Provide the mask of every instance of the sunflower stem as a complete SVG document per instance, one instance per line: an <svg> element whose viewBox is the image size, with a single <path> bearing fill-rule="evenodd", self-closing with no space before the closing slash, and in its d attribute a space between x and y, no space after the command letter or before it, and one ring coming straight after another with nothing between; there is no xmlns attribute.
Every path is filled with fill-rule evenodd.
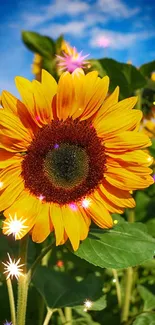
<svg viewBox="0 0 155 325"><path fill-rule="evenodd" d="M122 303L121 299L122 301L121 297L122 299L121 294L121 289L118 276L117 270L113 269L112 268L112 272L115 280L116 289L117 297L119 308L121 308Z"/></svg>
<svg viewBox="0 0 155 325"><path fill-rule="evenodd" d="M47 308L47 312L43 325L48 325L53 313L56 311L57 311L57 309L53 309Z"/></svg>
<svg viewBox="0 0 155 325"><path fill-rule="evenodd" d="M121 323L123 323L127 321L128 321L130 305L131 297L132 288L133 276L133 271L132 267L128 267L130 268L126 269L125 278L125 294L123 308L122 307Z"/></svg>
<svg viewBox="0 0 155 325"><path fill-rule="evenodd" d="M58 310L58 311L62 324L65 324L66 323L66 319L63 312L61 308L59 309Z"/></svg>
<svg viewBox="0 0 155 325"><path fill-rule="evenodd" d="M8 292L10 306L11 320L13 325L16 325L16 319L15 306L14 295L12 285L11 279L9 277L6 281Z"/></svg>
<svg viewBox="0 0 155 325"><path fill-rule="evenodd" d="M27 234L20 242L20 256L22 264L24 264L23 267L23 275L20 276L18 280L18 293L17 312L17 325L25 325L26 317L27 300L29 283L28 279L27 266L27 256L28 240L28 236Z"/></svg>
<svg viewBox="0 0 155 325"><path fill-rule="evenodd" d="M44 316L45 310L45 303L43 298L41 297L43 296L40 296L39 303L39 324L37 325L42 325L43 323ZM41 265L45 266L49 266L48 265L49 260L52 250L51 248L46 254L47 255L44 255L41 261ZM45 245L46 245L47 242L45 240ZM44 250L46 247L46 246L44 246Z"/></svg>
<svg viewBox="0 0 155 325"><path fill-rule="evenodd" d="M72 309L69 307L65 307L65 314L66 322L68 325L72 325Z"/></svg>
<svg viewBox="0 0 155 325"><path fill-rule="evenodd" d="M133 283L133 269L134 268L130 267L125 270L125 286L124 303L122 309L121 319L121 323L127 322L129 317L130 304L131 298L132 289ZM133 223L135 220L135 211L134 209L130 209L129 211L128 218L128 222Z"/></svg>
<svg viewBox="0 0 155 325"><path fill-rule="evenodd" d="M141 110L142 106L142 91L143 90L139 89L135 91L135 94L138 98L138 100L135 107L136 109Z"/></svg>
<svg viewBox="0 0 155 325"><path fill-rule="evenodd" d="M52 243L45 248L44 247L40 254L36 259L35 261L30 268L28 272L28 276L29 282L33 276L34 272L35 272L36 268L46 254L51 250L53 246L54 241L53 239Z"/></svg>

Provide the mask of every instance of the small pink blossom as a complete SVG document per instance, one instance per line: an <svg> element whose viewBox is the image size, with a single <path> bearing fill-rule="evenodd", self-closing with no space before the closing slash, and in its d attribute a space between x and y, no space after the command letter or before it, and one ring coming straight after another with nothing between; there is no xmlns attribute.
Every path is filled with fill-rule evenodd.
<svg viewBox="0 0 155 325"><path fill-rule="evenodd" d="M69 47L68 49L68 53L66 53L63 51L61 56L59 55L57 55L58 66L61 72L62 70L67 71L71 73L76 69L79 68L84 68L86 64L90 63L89 62L85 60L89 55L90 54L84 55L82 55L82 51L78 53L75 47L74 47L71 51Z"/></svg>

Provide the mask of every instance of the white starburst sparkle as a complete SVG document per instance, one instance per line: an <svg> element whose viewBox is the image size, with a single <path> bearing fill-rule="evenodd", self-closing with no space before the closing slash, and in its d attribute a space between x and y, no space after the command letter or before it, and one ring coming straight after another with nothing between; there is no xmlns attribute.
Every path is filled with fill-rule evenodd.
<svg viewBox="0 0 155 325"><path fill-rule="evenodd" d="M84 303L84 311L87 312L87 310L91 308L93 304L94 303L90 300L86 299Z"/></svg>
<svg viewBox="0 0 155 325"><path fill-rule="evenodd" d="M8 219L5 221L3 221L3 229L5 234L9 236L9 235L13 234L15 238L15 239L19 239L23 236L26 228L27 230L28 226L24 225L27 219L23 219L23 217L22 216L19 220L17 217L16 212L13 218L9 213L9 219Z"/></svg>
<svg viewBox="0 0 155 325"><path fill-rule="evenodd" d="M7 263L2 262L5 267L4 270L4 272L2 273L7 274L6 280L7 279L11 277L12 279L15 275L16 280L17 279L21 276L23 275L23 271L22 267L24 264L19 265L21 258L19 258L16 262L14 258L14 261L13 261L10 256L8 252L7 254L9 259L9 261L5 262Z"/></svg>

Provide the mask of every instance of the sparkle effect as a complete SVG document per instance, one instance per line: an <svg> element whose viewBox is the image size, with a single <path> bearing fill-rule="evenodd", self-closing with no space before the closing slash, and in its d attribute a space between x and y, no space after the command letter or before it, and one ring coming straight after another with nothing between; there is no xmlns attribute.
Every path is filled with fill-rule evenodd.
<svg viewBox="0 0 155 325"><path fill-rule="evenodd" d="M87 299L86 300L84 303L84 311L87 312L87 310L91 308L93 304L93 302Z"/></svg>
<svg viewBox="0 0 155 325"><path fill-rule="evenodd" d="M75 47L72 49L69 47L67 47L67 52L69 53L61 52L63 53L62 56L58 55L57 56L58 66L61 72L62 70L67 71L72 73L75 69L80 68L84 68L89 62L85 60L89 55L90 54L84 55L82 55L82 51L78 53Z"/></svg>
<svg viewBox="0 0 155 325"><path fill-rule="evenodd" d="M81 204L83 208L88 208L90 206L91 202L91 200L86 198L84 199L83 199Z"/></svg>
<svg viewBox="0 0 155 325"><path fill-rule="evenodd" d="M6 220L8 221L3 221L3 229L5 230L5 234L9 236L9 235L13 234L15 238L16 239L20 239L21 235L22 237L26 228L27 230L28 226L24 225L27 219L23 219L22 217L19 219L17 219L17 215L15 214L13 218L10 214L9 217L10 218Z"/></svg>
<svg viewBox="0 0 155 325"><path fill-rule="evenodd" d="M23 271L22 267L24 264L19 265L21 258L19 258L16 262L12 260L9 254L7 254L9 259L9 261L5 262L7 263L2 262L5 267L4 270L6 270L2 273L7 274L8 274L6 279L11 278L9 277L13 278L15 276L16 280L17 279L21 276L23 275Z"/></svg>

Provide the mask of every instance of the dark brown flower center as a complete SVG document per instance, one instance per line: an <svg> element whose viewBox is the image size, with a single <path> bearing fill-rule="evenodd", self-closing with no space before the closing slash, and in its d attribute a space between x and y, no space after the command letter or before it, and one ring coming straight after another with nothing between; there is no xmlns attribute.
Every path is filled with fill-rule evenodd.
<svg viewBox="0 0 155 325"><path fill-rule="evenodd" d="M42 195L46 202L54 202L61 205L79 201L88 194L92 193L99 183L102 181L105 168L105 161L106 159L104 149L99 138L98 138L95 130L88 121L73 120L68 118L66 121L53 120L50 124L45 126L37 133L36 137L32 142L24 159L22 165L22 175L25 183L25 187L33 194L38 197Z"/></svg>
<svg viewBox="0 0 155 325"><path fill-rule="evenodd" d="M52 183L56 188L65 188L69 190L79 185L87 178L89 170L89 161L88 156L85 149L81 148L76 145L66 143L62 143L64 144L56 145L54 150L51 150L47 153L44 164L44 170L47 177Z"/></svg>

